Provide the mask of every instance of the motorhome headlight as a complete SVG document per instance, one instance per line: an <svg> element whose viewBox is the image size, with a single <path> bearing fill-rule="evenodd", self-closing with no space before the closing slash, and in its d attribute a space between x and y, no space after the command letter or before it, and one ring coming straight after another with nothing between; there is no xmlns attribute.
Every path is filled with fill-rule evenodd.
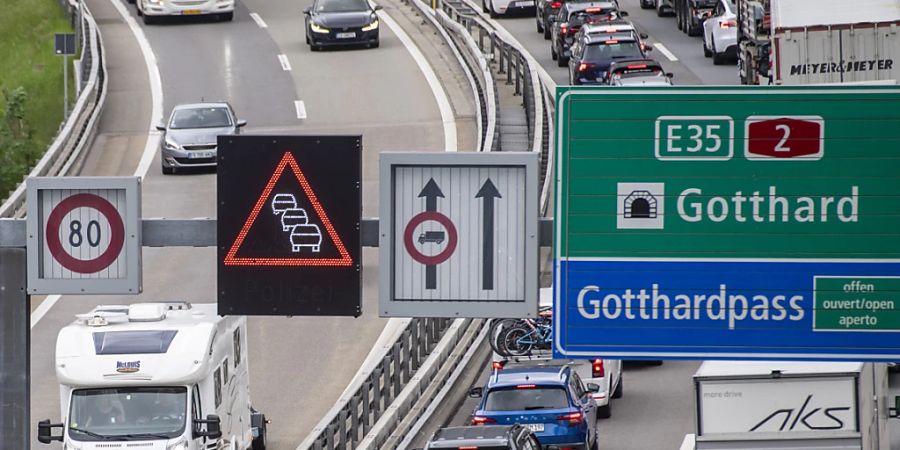
<svg viewBox="0 0 900 450"><path fill-rule="evenodd" d="M187 450L188 448L188 444L186 440L183 440L167 447L167 450Z"/></svg>

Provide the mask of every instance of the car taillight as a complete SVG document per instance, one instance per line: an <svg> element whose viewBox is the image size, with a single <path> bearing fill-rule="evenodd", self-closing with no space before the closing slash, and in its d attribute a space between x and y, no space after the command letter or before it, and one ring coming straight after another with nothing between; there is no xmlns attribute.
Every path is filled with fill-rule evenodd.
<svg viewBox="0 0 900 450"><path fill-rule="evenodd" d="M560 31L562 34L566 34L568 31L568 25L566 24L561 24L560 27Z"/></svg>
<svg viewBox="0 0 900 450"><path fill-rule="evenodd" d="M473 416L472 423L474 425L481 425L491 423L496 423L496 420L492 418L480 416Z"/></svg>
<svg viewBox="0 0 900 450"><path fill-rule="evenodd" d="M593 64L587 63L580 63L578 69L579 72L583 72L594 66Z"/></svg>
<svg viewBox="0 0 900 450"><path fill-rule="evenodd" d="M524 384L520 385L518 385L517 384L516 389L532 389L536 388L536 385L532 384Z"/></svg>
<svg viewBox="0 0 900 450"><path fill-rule="evenodd" d="M459 450L476 450L479 448L476 446L467 446L463 447L459 447Z"/></svg>
<svg viewBox="0 0 900 450"><path fill-rule="evenodd" d="M725 29L731 28L736 26L736 21L734 20L727 20L725 21L721 21L720 24L720 28Z"/></svg>
<svg viewBox="0 0 900 450"><path fill-rule="evenodd" d="M592 378L599 378L604 377L605 373L604 365L602 359L597 359L592 361Z"/></svg>
<svg viewBox="0 0 900 450"><path fill-rule="evenodd" d="M504 362L500 361L493 361L492 364L492 369L497 370L502 370L504 367Z"/></svg>
<svg viewBox="0 0 900 450"><path fill-rule="evenodd" d="M557 1L555 1L549 4L552 9L558 9L562 6L562 2Z"/></svg>
<svg viewBox="0 0 900 450"><path fill-rule="evenodd" d="M557 420L570 422L568 423L572 424L578 424L582 422L584 418L583 412L575 412L573 413L565 414L557 417Z"/></svg>

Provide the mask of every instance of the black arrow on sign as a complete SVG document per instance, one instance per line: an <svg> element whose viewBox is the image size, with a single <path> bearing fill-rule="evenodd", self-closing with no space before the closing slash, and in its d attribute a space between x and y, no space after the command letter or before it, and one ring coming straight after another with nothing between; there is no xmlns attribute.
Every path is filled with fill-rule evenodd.
<svg viewBox="0 0 900 450"><path fill-rule="evenodd" d="M478 198L482 198L483 210L483 261L482 290L493 290L494 286L493 282L494 274L493 266L494 258L494 198L503 198L489 177L474 197Z"/></svg>
<svg viewBox="0 0 900 450"><path fill-rule="evenodd" d="M418 196L419 197L425 197L426 203L425 210L431 212L437 211L437 197L444 198L444 195L433 178L430 178ZM436 289L436 265L426 265L425 288L429 290L433 290Z"/></svg>

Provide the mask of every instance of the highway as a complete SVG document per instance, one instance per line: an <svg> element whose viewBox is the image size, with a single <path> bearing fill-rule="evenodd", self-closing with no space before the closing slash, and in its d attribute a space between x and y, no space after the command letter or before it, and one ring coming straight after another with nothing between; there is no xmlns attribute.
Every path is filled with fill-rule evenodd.
<svg viewBox="0 0 900 450"><path fill-rule="evenodd" d="M106 46L110 80L110 98L82 175L146 175L143 184L143 216L174 218L216 217L215 172L165 176L160 173L158 149L151 148L153 159L140 166L156 102L161 100L164 119L176 104L204 100L228 100L240 118L248 121L247 133L327 133L362 134L364 146L364 216L377 216L378 169L377 154L385 150L440 151L474 147L470 94L453 90L455 71L444 68L442 78L453 103L442 108L462 118L445 123L437 98L418 65L409 51L390 28L382 25L380 49L311 53L303 41L303 8L312 3L256 0L238 1L233 23L210 20L174 20L146 27L125 0L86 0L100 26ZM252 318L250 322L251 398L254 405L272 420L268 437L269 449L294 449L332 405L354 375L387 322L377 316L377 252L366 249L363 259L364 287L363 315L359 318ZM32 423L45 418L60 420L58 385L54 370L54 349L58 330L95 305L165 300L215 302L216 273L215 248L143 249L143 295L137 296L63 296L32 329ZM158 65L161 99L151 94ZM60 448L36 443L36 425L31 437L35 448ZM132 29L140 31L148 46L142 48ZM298 118L297 100L303 102L306 118ZM421 52L434 59L424 38ZM151 51L149 73L142 51ZM291 70L282 65L278 55L284 55ZM384 12L394 15L389 4Z"/></svg>

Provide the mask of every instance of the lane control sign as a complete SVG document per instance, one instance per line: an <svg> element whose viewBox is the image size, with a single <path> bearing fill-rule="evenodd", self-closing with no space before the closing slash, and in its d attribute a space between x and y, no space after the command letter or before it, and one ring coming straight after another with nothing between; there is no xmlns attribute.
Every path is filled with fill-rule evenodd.
<svg viewBox="0 0 900 450"><path fill-rule="evenodd" d="M535 155L522 153L497 153L491 154L381 153L380 240L380 316L385 317L534 317L537 306L537 198L537 161Z"/></svg>
<svg viewBox="0 0 900 450"><path fill-rule="evenodd" d="M752 359L900 361L900 89L895 86L818 86L813 89L769 87L713 88L709 87L558 89L554 270L554 356L563 358L680 359Z"/></svg>
<svg viewBox="0 0 900 450"><path fill-rule="evenodd" d="M136 294L141 293L140 179L136 177L32 177L27 180L27 208L28 294Z"/></svg>
<svg viewBox="0 0 900 450"><path fill-rule="evenodd" d="M361 314L361 247L359 223L361 212L361 139L356 136L239 136L220 136L218 151L218 305L220 314L271 315L326 315L357 316Z"/></svg>

